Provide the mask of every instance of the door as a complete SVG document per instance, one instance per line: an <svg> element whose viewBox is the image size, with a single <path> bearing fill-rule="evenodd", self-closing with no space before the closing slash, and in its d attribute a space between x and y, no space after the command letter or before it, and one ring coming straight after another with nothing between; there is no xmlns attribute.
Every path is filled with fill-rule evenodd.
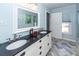
<svg viewBox="0 0 79 59"><path fill-rule="evenodd" d="M47 16L47 30L49 30L50 22L50 13L47 12L46 14Z"/></svg>
<svg viewBox="0 0 79 59"><path fill-rule="evenodd" d="M50 29L52 32L52 37L61 39L62 37L62 12L57 12L59 13L51 13L50 16Z"/></svg>

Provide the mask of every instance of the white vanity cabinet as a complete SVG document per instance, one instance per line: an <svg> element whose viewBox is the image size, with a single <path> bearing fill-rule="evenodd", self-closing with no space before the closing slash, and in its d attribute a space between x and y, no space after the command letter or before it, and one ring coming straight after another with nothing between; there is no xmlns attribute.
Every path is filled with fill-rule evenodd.
<svg viewBox="0 0 79 59"><path fill-rule="evenodd" d="M48 34L40 40L42 40L42 48L43 46L42 51L42 56L46 55L51 47L51 33Z"/></svg>
<svg viewBox="0 0 79 59"><path fill-rule="evenodd" d="M51 33L50 33L46 35L42 38L28 47L22 51L15 55L18 56L45 56L47 54L51 47Z"/></svg>

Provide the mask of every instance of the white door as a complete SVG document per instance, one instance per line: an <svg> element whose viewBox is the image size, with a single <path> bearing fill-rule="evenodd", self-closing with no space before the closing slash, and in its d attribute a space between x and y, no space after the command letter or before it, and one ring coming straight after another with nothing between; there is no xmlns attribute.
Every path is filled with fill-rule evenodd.
<svg viewBox="0 0 79 59"><path fill-rule="evenodd" d="M58 38L61 39L62 37L62 12L57 12L59 13L51 13L50 16L50 29L52 32L52 37Z"/></svg>

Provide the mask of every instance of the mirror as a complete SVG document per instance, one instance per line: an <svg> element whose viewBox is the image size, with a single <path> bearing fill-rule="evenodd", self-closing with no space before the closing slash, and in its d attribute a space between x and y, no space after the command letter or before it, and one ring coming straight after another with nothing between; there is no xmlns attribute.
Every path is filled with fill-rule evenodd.
<svg viewBox="0 0 79 59"><path fill-rule="evenodd" d="M20 29L25 28L38 26L38 14L36 13L31 12L18 8L18 29Z"/></svg>

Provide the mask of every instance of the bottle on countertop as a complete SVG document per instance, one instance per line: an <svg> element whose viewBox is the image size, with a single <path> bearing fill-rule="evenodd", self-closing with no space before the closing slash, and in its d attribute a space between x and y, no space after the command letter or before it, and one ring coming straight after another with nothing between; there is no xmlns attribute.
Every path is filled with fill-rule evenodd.
<svg viewBox="0 0 79 59"><path fill-rule="evenodd" d="M33 29L34 28L30 29L29 33L30 35L30 37L32 37Z"/></svg>
<svg viewBox="0 0 79 59"><path fill-rule="evenodd" d="M30 28L29 34L30 32L30 37L33 38L33 37L37 37L38 33L38 31L32 28L31 30Z"/></svg>

